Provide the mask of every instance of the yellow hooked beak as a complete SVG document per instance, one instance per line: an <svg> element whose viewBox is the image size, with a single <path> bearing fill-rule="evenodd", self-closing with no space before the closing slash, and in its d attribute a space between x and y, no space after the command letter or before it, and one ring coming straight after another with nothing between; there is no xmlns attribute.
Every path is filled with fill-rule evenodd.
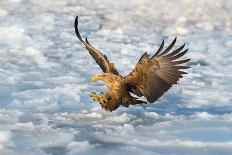
<svg viewBox="0 0 232 155"><path fill-rule="evenodd" d="M91 80L93 81L91 82L96 82L98 80L97 76L93 76Z"/></svg>

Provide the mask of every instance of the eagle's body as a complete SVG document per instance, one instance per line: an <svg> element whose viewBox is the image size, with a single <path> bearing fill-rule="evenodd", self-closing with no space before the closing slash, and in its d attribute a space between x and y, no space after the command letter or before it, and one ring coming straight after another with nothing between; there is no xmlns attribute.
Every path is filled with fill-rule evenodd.
<svg viewBox="0 0 232 155"><path fill-rule="evenodd" d="M75 30L76 34L80 41L84 44L86 48L95 60L98 65L100 66L104 73L97 74L92 77L92 81L102 80L107 87L107 94L96 95L96 93L92 93L91 96L94 100L97 100L104 109L112 111L116 109L121 105L127 107L130 105L148 103L130 95L132 93L140 97L144 96L150 104L155 101L160 97L174 84L176 84L179 79L183 77L182 75L187 73L180 70L190 68L184 65L182 66L179 65L187 62L191 59L177 60L181 57L186 53L188 49L182 51L185 45L183 45L172 52L170 52L176 41L176 37L173 41L163 52L164 40L156 53L150 57L146 52L142 56L131 73L124 77L119 74L115 67L113 63L110 63L106 56L96 49L89 43L87 39L84 41L81 37L79 33L78 26L78 16L75 21Z"/></svg>
<svg viewBox="0 0 232 155"><path fill-rule="evenodd" d="M109 104L109 101L111 104L102 105L108 108L107 109L112 111L113 110L117 109L120 105L127 107L131 104L134 104L143 103L143 101L137 100L137 98L131 96L128 90L129 88L129 87L125 78L111 73L99 73L101 74L96 74L92 79L93 81L100 80L106 85L108 90L106 95L105 96ZM105 103L100 103L103 104ZM119 103L121 104L118 104Z"/></svg>

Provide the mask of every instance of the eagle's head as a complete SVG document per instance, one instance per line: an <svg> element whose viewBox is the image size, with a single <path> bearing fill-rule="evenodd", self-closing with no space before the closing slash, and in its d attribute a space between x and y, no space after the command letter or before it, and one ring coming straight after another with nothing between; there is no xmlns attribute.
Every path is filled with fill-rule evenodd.
<svg viewBox="0 0 232 155"><path fill-rule="evenodd" d="M95 74L91 79L94 83L95 82L99 80L103 81L105 85L108 85L106 84L110 82L110 79L112 79L112 74L108 73L97 73L99 74Z"/></svg>

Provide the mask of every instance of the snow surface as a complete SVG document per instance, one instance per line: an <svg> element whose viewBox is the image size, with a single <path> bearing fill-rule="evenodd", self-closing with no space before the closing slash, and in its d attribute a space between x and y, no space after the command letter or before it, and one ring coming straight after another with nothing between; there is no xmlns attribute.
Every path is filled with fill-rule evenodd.
<svg viewBox="0 0 232 155"><path fill-rule="evenodd" d="M0 5L0 139L0 155L9 155L25 154L32 155L94 154L127 155L142 154L140 155L177 154L200 155L232 154L232 51L232 0L226 0L154 0L123 0L119 1L101 0L1 0ZM193 59L188 64L191 68L183 79L154 104L133 106L129 108L122 107L112 113L103 111L98 104L92 102L88 95L92 91L100 92L106 89L102 86L91 82L91 76L101 71L97 65L75 36L73 24L76 15L79 15L81 35L88 37L91 42L105 53L111 61L115 63L122 76L128 74L133 68L140 56L146 51L151 54L155 52L164 38L167 46L175 36L178 36L177 46L185 43L189 49L187 56Z"/></svg>

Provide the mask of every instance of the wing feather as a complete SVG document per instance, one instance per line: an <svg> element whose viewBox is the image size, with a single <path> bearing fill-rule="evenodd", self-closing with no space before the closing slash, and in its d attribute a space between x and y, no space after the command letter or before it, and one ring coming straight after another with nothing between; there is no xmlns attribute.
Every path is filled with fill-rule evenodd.
<svg viewBox="0 0 232 155"><path fill-rule="evenodd" d="M87 38L85 38L85 42L82 38L79 32L78 25L78 15L75 20L74 27L75 27L75 31L76 35L78 38L84 45L96 62L100 67L103 71L104 72L108 73L112 73L116 75L120 75L119 74L115 67L113 63L110 63L106 56L98 50L92 46L89 42Z"/></svg>
<svg viewBox="0 0 232 155"><path fill-rule="evenodd" d="M172 57L169 57L170 60L174 60L179 58L182 57L186 52L187 54L188 49L187 49L182 52Z"/></svg>
<svg viewBox="0 0 232 155"><path fill-rule="evenodd" d="M160 56L161 56L169 52L175 44L176 42L176 36L172 43L168 46L166 50L159 55Z"/></svg>
<svg viewBox="0 0 232 155"><path fill-rule="evenodd" d="M151 58L152 59L158 55L162 50L164 45L164 40L163 40L158 50L157 51Z"/></svg>
<svg viewBox="0 0 232 155"><path fill-rule="evenodd" d="M167 57L171 57L179 53L185 46L185 44L183 44L183 45L175 50L169 54L168 53Z"/></svg>
<svg viewBox="0 0 232 155"><path fill-rule="evenodd" d="M185 63L191 60L189 59L184 59L186 60L173 61L172 64L175 65Z"/></svg>
<svg viewBox="0 0 232 155"><path fill-rule="evenodd" d="M134 89L130 89L133 93L137 95L133 90L139 90L140 92L140 96L142 95L141 94L151 103L155 101L165 93L172 85L178 83L179 79L183 77L183 74L188 74L185 72L181 70L189 68L189 67L183 64L187 62L191 59L177 60L181 57L188 51L187 49L182 52L180 51L184 48L185 44L178 48L172 52L169 51L173 48L173 47L176 41L176 37L165 51L161 53L161 52L163 48L163 42L165 41L162 41L161 45L158 51L150 58L145 54L142 56L140 60L136 65L134 69L130 74L125 77L126 83L127 83L129 87L133 87Z"/></svg>

